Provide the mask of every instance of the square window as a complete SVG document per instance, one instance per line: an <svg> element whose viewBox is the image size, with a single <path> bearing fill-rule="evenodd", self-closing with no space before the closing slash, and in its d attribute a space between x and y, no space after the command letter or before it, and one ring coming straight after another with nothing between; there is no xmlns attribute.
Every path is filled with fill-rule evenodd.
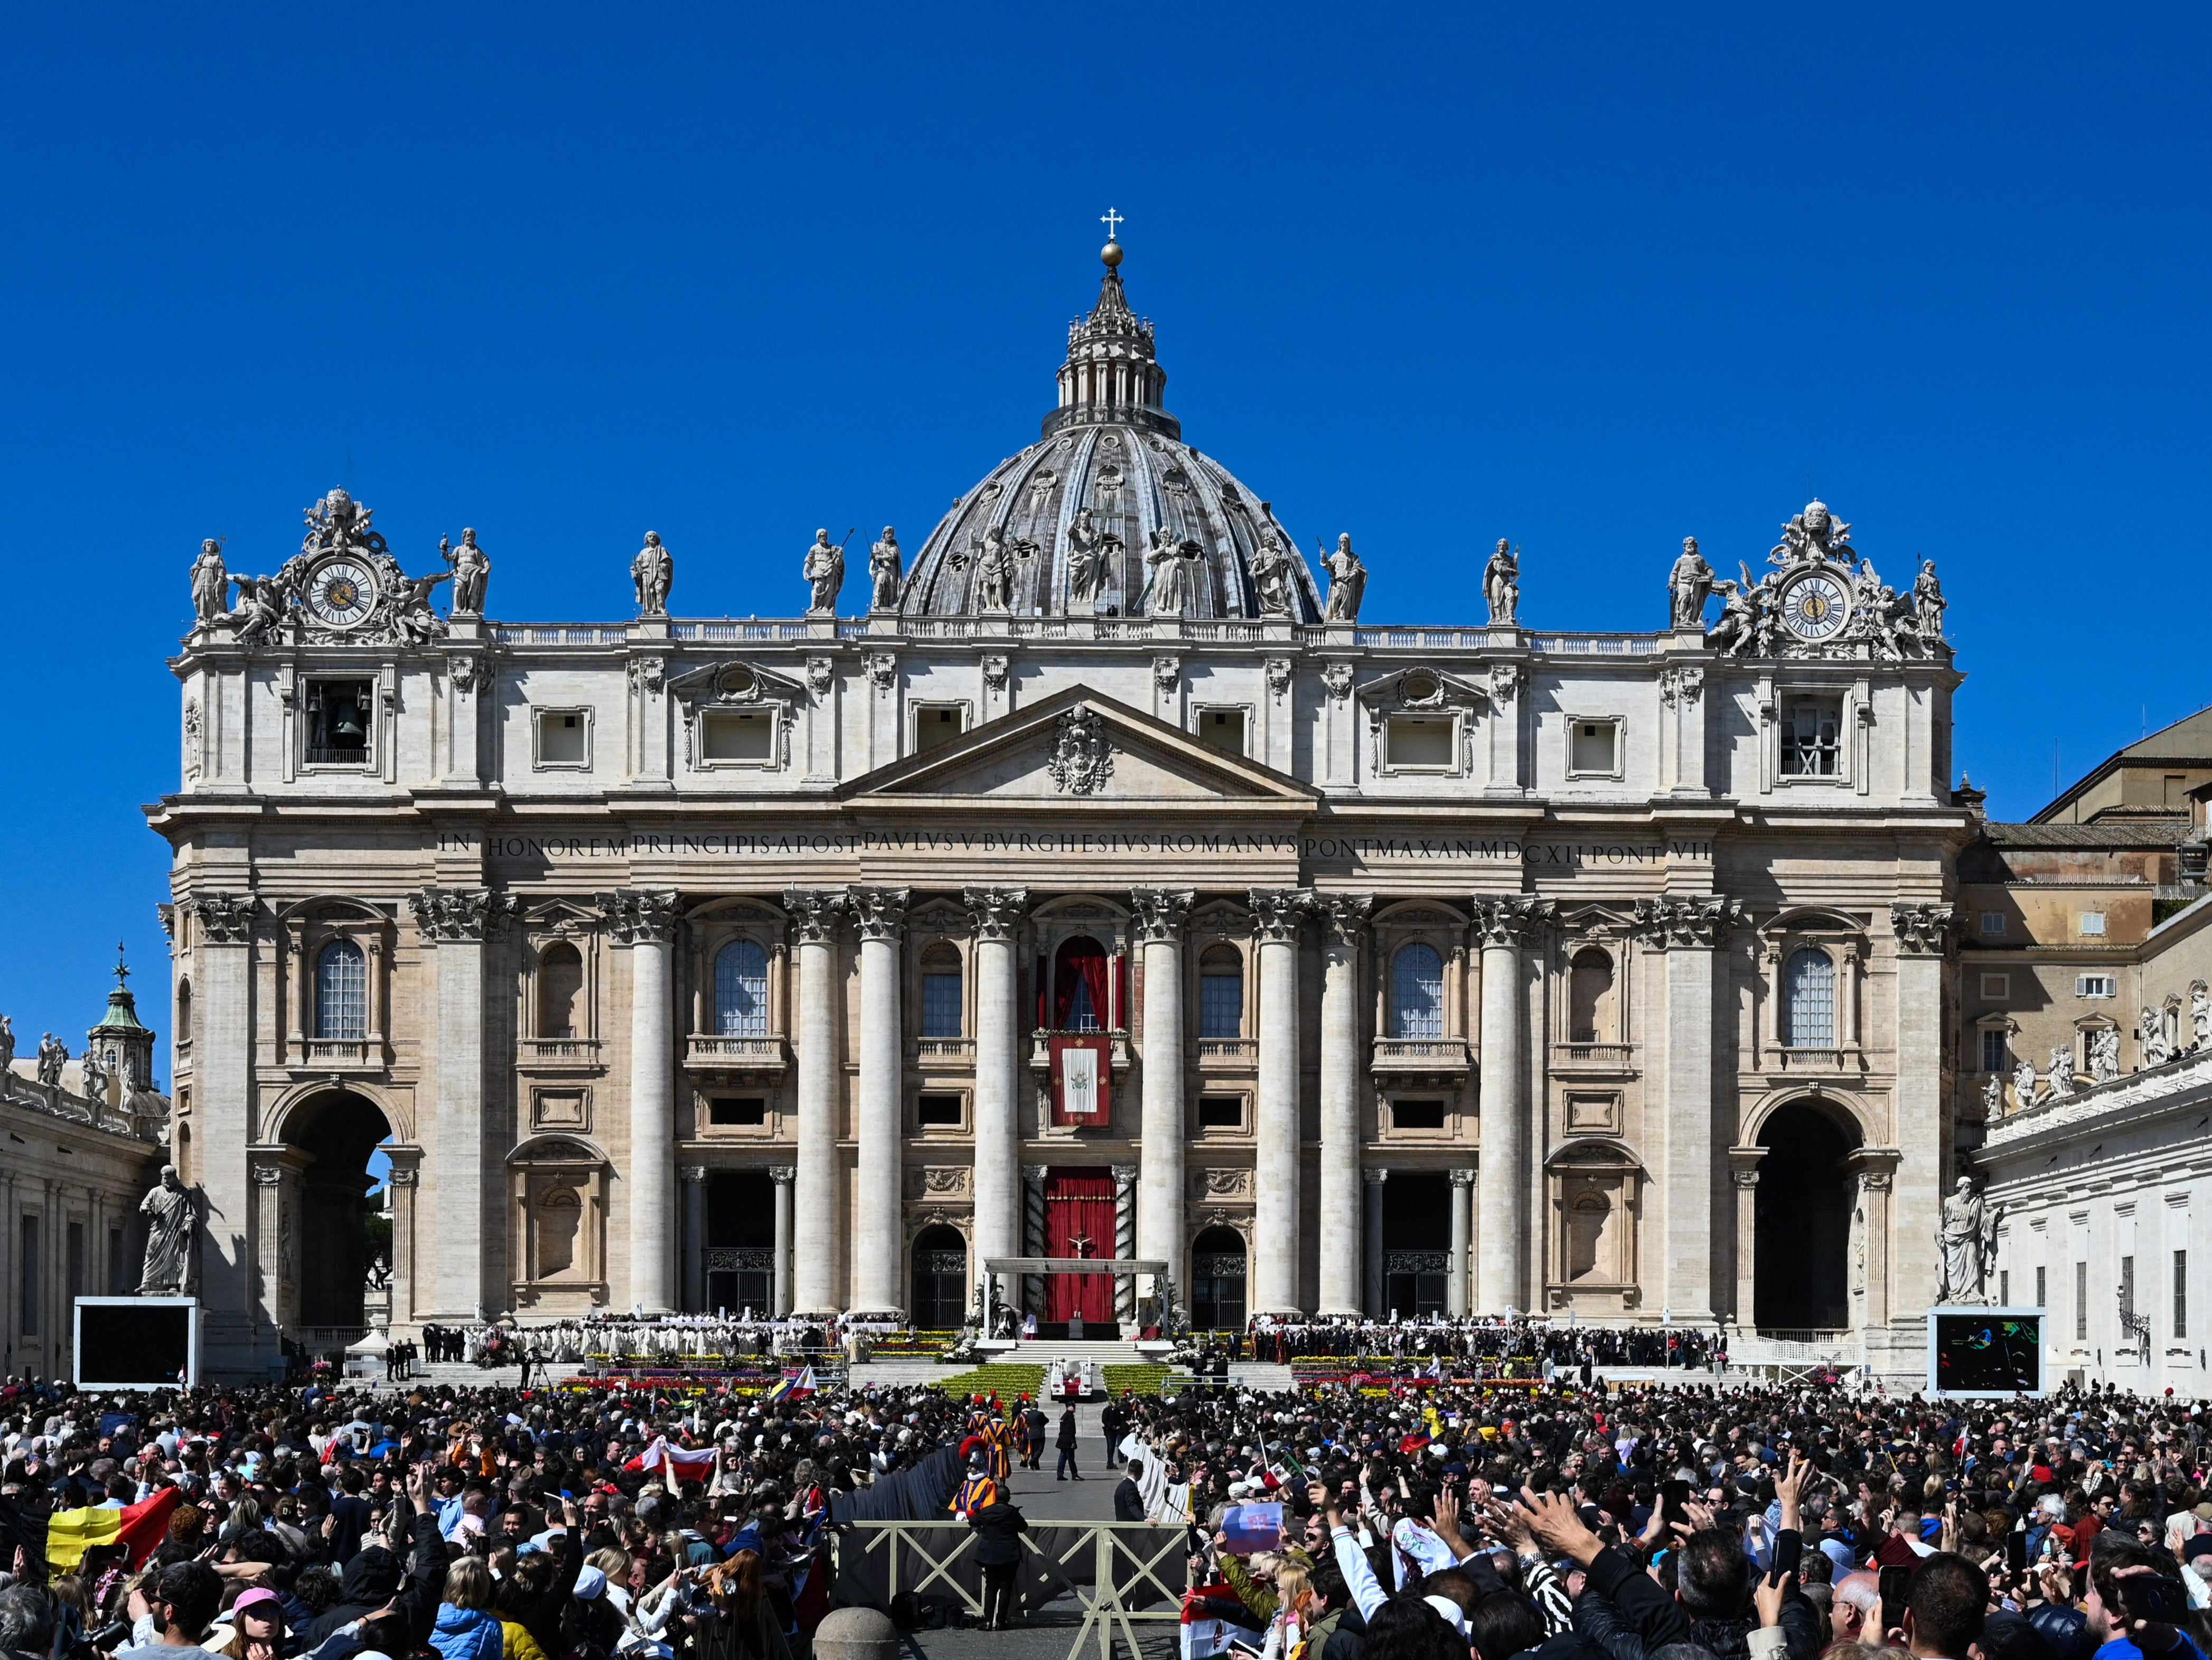
<svg viewBox="0 0 2212 1660"><path fill-rule="evenodd" d="M957 705L921 705L915 709L914 752L925 752L951 743L963 735L964 729L964 708Z"/></svg>
<svg viewBox="0 0 2212 1660"><path fill-rule="evenodd" d="M2009 998L2009 975L2003 973L1984 973L1979 976L1980 995L1984 1000L2002 1002Z"/></svg>
<svg viewBox="0 0 2212 1660"><path fill-rule="evenodd" d="M1231 1097L1202 1097L1199 1103L1199 1122L1201 1128L1239 1129L1243 1126L1243 1098Z"/></svg>
<svg viewBox="0 0 2212 1660"><path fill-rule="evenodd" d="M2100 912L2086 912L2080 914L2078 920L2078 933L2084 937L2103 937L2106 933L2106 914Z"/></svg>
<svg viewBox="0 0 2212 1660"><path fill-rule="evenodd" d="M2077 975L2076 996L2086 999L2110 999L2117 996L2117 976L2100 975Z"/></svg>
<svg viewBox="0 0 2212 1660"><path fill-rule="evenodd" d="M963 1122L963 1098L957 1095L924 1095L918 1098L917 1120L921 1125L958 1128Z"/></svg>
<svg viewBox="0 0 2212 1660"><path fill-rule="evenodd" d="M1569 775L1613 775L1620 770L1619 722L1607 720L1577 720L1571 724Z"/></svg>
<svg viewBox="0 0 2212 1660"><path fill-rule="evenodd" d="M373 707L373 684L363 679L307 681L302 702L305 763L310 765L366 765L370 758L369 739Z"/></svg>
<svg viewBox="0 0 2212 1660"><path fill-rule="evenodd" d="M711 1125L730 1127L765 1125L767 1118L767 1103L765 1098L713 1098L709 1104L709 1122Z"/></svg>
<svg viewBox="0 0 2212 1660"><path fill-rule="evenodd" d="M2008 929L2005 913L1994 911L1979 912L1979 933L1985 937L2003 937Z"/></svg>
<svg viewBox="0 0 2212 1660"><path fill-rule="evenodd" d="M767 764L773 756L775 713L769 709L709 710L700 716L701 755L702 762Z"/></svg>
<svg viewBox="0 0 2212 1660"><path fill-rule="evenodd" d="M1444 1103L1440 1100L1395 1100L1390 1104L1393 1128L1403 1131L1441 1131L1444 1127Z"/></svg>
<svg viewBox="0 0 2212 1660"><path fill-rule="evenodd" d="M1449 715L1397 715L1389 721L1386 731L1386 761L1390 767L1447 769L1452 765L1455 721Z"/></svg>
<svg viewBox="0 0 2212 1660"><path fill-rule="evenodd" d="M576 709L542 709L535 712L537 739L537 764L542 768L585 768L588 766L589 719L586 711Z"/></svg>
<svg viewBox="0 0 2212 1660"><path fill-rule="evenodd" d="M1204 745L1239 757L1245 753L1245 715L1242 709L1206 708L1199 713L1197 737Z"/></svg>
<svg viewBox="0 0 2212 1660"><path fill-rule="evenodd" d="M1984 1028L1981 1033L1981 1071L1985 1073L1999 1074L2009 1072L2012 1065L2008 1042L2009 1033L2002 1028Z"/></svg>
<svg viewBox="0 0 2212 1660"><path fill-rule="evenodd" d="M1834 778L1840 775L1842 711L1841 698L1792 696L1783 704L1779 736L1783 773L1785 776Z"/></svg>

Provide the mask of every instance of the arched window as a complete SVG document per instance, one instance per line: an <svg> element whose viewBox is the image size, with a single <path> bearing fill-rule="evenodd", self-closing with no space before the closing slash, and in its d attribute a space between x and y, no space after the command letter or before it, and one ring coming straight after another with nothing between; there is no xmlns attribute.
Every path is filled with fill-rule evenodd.
<svg viewBox="0 0 2212 1660"><path fill-rule="evenodd" d="M933 1038L960 1038L963 1034L963 964L957 948L942 942L930 947L923 955L921 982L921 1037Z"/></svg>
<svg viewBox="0 0 2212 1660"><path fill-rule="evenodd" d="M726 946L717 955L714 970L714 1035L728 1037L763 1037L769 1035L767 952L758 942L742 939Z"/></svg>
<svg viewBox="0 0 2212 1660"><path fill-rule="evenodd" d="M1443 963L1438 952L1428 944L1415 942L1401 946L1393 958L1391 982L1391 1034L1400 1039L1439 1038L1443 1035Z"/></svg>
<svg viewBox="0 0 2212 1660"><path fill-rule="evenodd" d="M1108 962L1103 946L1095 939L1079 934L1064 941L1056 952L1054 967L1054 1029L1072 1033L1106 1031L1110 1011L1107 986Z"/></svg>
<svg viewBox="0 0 2212 1660"><path fill-rule="evenodd" d="M576 1267L582 1221L582 1199L574 1187L555 1186L541 1195L536 1206L537 1242L536 1279L549 1280L571 1272Z"/></svg>
<svg viewBox="0 0 2212 1660"><path fill-rule="evenodd" d="M1592 946L1577 953L1572 960L1570 976L1570 1043L1591 1043L1609 1041L1614 975L1613 961L1606 951Z"/></svg>
<svg viewBox="0 0 2212 1660"><path fill-rule="evenodd" d="M561 941L546 949L540 959L538 982L539 1000L538 1036L544 1038L570 1039L579 1037L583 1011L583 960L574 945Z"/></svg>
<svg viewBox="0 0 2212 1660"><path fill-rule="evenodd" d="M318 955L315 980L316 1037L325 1040L361 1041L368 1032L366 961L361 947L351 939L339 939L328 942Z"/></svg>
<svg viewBox="0 0 2212 1660"><path fill-rule="evenodd" d="M189 980L180 980L177 988L175 1034L179 1042L189 1045L194 1037L192 992Z"/></svg>
<svg viewBox="0 0 2212 1660"><path fill-rule="evenodd" d="M1200 959L1199 1035L1203 1039L1237 1039L1243 1036L1243 958L1235 947L1219 943L1206 951Z"/></svg>
<svg viewBox="0 0 2212 1660"><path fill-rule="evenodd" d="M1808 946L1792 953L1786 962L1784 977L1782 1020L1784 1046L1792 1048L1833 1048L1835 1042L1835 977L1833 964L1825 951Z"/></svg>

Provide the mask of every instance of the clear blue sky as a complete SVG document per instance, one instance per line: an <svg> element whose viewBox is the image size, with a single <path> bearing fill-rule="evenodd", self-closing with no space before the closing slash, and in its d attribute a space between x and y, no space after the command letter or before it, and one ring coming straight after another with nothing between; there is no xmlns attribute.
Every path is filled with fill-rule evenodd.
<svg viewBox="0 0 2212 1660"><path fill-rule="evenodd" d="M1035 437L1070 319L1093 299L1102 211L1122 212L1132 301L1158 321L1171 408L1310 545L1349 528L1371 565L1370 618L1475 618L1480 550L1501 534L1524 546L1524 618L1540 627L1654 627L1679 538L1694 532L1722 568L1759 556L1812 492L1831 502L1890 581L1936 556L1965 671L1957 756L2002 815L2023 816L2106 752L2212 698L2203 644L2209 18L2202 7L106 7L14 9L2 32L0 517L15 601L0 674L9 811L1 815L0 1002L27 1047L49 1025L80 1045L122 937L166 1032L165 851L137 811L177 782L177 690L163 665L189 615L185 570L202 535L227 536L232 568L270 569L297 546L301 508L341 483L368 502L410 569L470 523L495 560L490 609L506 618L626 616L626 562L649 526L677 551L678 612L791 614L799 552L816 526L899 525L909 546L992 465Z"/></svg>

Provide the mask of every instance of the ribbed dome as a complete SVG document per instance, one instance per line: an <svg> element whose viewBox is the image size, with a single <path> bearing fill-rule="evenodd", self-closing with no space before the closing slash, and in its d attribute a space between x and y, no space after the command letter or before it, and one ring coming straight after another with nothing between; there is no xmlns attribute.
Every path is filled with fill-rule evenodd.
<svg viewBox="0 0 2212 1660"><path fill-rule="evenodd" d="M989 571L1005 569L1006 609L1014 616L1179 614L1200 618L1257 618L1264 611L1252 564L1270 537L1282 552L1287 617L1308 623L1321 619L1318 590L1297 544L1261 501L1217 463L1181 441L1181 424L1162 407L1165 376L1155 359L1152 323L1130 313L1118 271L1109 265L1094 312L1070 326L1068 356L1060 372L1060 404L1045 418L1042 441L1005 461L953 505L915 558L902 594L902 614L929 617L991 611Z"/></svg>

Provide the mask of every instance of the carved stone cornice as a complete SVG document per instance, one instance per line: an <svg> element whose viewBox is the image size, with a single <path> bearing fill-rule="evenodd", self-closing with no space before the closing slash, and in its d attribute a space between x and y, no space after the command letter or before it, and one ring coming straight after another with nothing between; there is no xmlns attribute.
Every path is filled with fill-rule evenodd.
<svg viewBox="0 0 2212 1660"><path fill-rule="evenodd" d="M897 941L903 927L910 891L906 888L855 886L848 890L848 904L854 916L860 937L865 941Z"/></svg>
<svg viewBox="0 0 2212 1660"><path fill-rule="evenodd" d="M426 886L410 894L407 900L421 934L435 942L480 941L494 936L519 907L519 900L513 895L484 889L446 889Z"/></svg>
<svg viewBox="0 0 2212 1660"><path fill-rule="evenodd" d="M1475 929L1480 943L1486 946L1517 946L1531 943L1557 922L1557 902L1520 896L1477 897L1473 903Z"/></svg>
<svg viewBox="0 0 2212 1660"><path fill-rule="evenodd" d="M1634 935L1661 950L1677 948L1710 949L1724 941L1729 932L1742 916L1741 903L1728 897L1664 896L1637 900L1631 927Z"/></svg>
<svg viewBox="0 0 2212 1660"><path fill-rule="evenodd" d="M211 945L243 945L250 941L258 903L252 895L219 891L211 891L193 895L187 902L197 921L201 942Z"/></svg>
<svg viewBox="0 0 2212 1660"><path fill-rule="evenodd" d="M1899 955L1911 957L1942 956L1948 952L1956 916L1956 908L1948 903L1893 903L1891 907L1891 919Z"/></svg>
<svg viewBox="0 0 2212 1660"><path fill-rule="evenodd" d="M665 943L672 939L678 917L678 896L674 890L629 889L602 892L596 898L613 937L623 944Z"/></svg>
<svg viewBox="0 0 2212 1660"><path fill-rule="evenodd" d="M1194 898L1194 891L1187 890L1134 889L1131 893L1134 938L1140 943L1177 943L1182 938Z"/></svg>
<svg viewBox="0 0 2212 1660"><path fill-rule="evenodd" d="M1297 889L1286 890L1253 888L1247 891L1255 934L1261 942L1297 943L1303 918L1314 908L1315 895L1311 890Z"/></svg>
<svg viewBox="0 0 2212 1660"><path fill-rule="evenodd" d="M1025 888L973 887L963 889L962 897L972 936L977 940L1002 941L1012 939L1029 901Z"/></svg>
<svg viewBox="0 0 2212 1660"><path fill-rule="evenodd" d="M1338 946L1357 946L1367 925L1376 897L1372 893L1317 892L1314 900L1314 913L1327 943Z"/></svg>
<svg viewBox="0 0 2212 1660"><path fill-rule="evenodd" d="M846 893L835 890L788 889L783 894L783 904L787 913L795 944L823 944L833 939L839 915L846 906Z"/></svg>

